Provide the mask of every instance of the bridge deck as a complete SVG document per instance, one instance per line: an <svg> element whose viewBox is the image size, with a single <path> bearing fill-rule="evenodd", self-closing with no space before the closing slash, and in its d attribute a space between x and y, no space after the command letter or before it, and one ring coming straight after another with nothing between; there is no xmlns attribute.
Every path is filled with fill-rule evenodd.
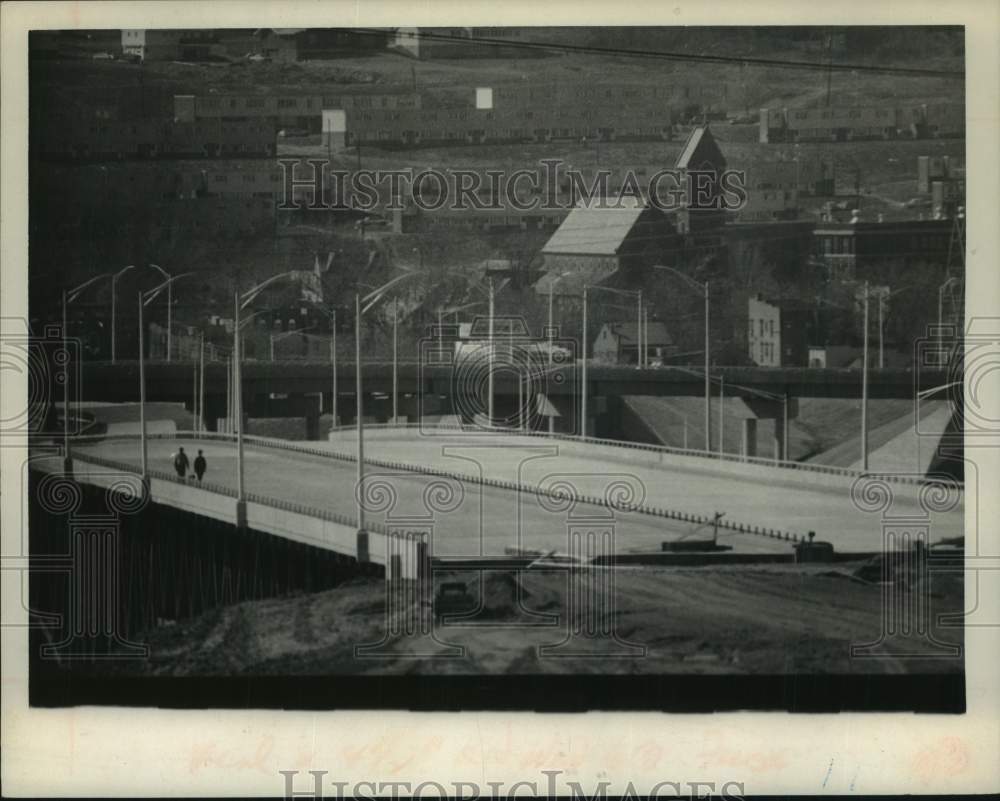
<svg viewBox="0 0 1000 801"><path fill-rule="evenodd" d="M580 494L600 497L614 481L640 484L644 505L707 517L724 510L727 521L803 534L812 529L844 551L877 551L882 547L880 517L860 510L852 503L848 478L674 456L527 437L468 436L457 433L432 439L408 431L376 430L366 440L368 459L396 462L392 469L372 463L368 469L370 492L384 490L393 504L369 512L369 520L385 525L416 528L432 522L434 556L502 555L508 546L567 551L569 531L611 520L608 508L580 503L571 513L536 495L463 479L457 499L447 511L428 512L424 495L439 479L412 470L430 468L469 477L478 476L525 485L551 486L557 475L573 483ZM354 517L355 463L322 455L252 445L245 450L246 489L250 493ZM707 529L685 521L617 510L613 512L616 552L659 550L662 541L706 534ZM235 489L235 452L231 442L181 439L190 453L203 448L209 465L206 480ZM78 446L74 452L139 465L139 446L135 440L109 440ZM721 529L719 540L743 552L789 552L790 542ZM931 519L935 539L962 534L962 505ZM149 453L151 467L170 471L170 455L178 444L173 439L151 440ZM897 514L918 514L917 486L893 485ZM331 453L352 454L354 441L345 433L342 440L326 445ZM320 443L303 443L315 449Z"/></svg>

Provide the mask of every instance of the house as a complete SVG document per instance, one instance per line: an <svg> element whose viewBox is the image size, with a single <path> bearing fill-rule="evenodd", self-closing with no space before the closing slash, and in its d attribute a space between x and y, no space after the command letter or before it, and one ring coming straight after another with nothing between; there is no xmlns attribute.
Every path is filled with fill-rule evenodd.
<svg viewBox="0 0 1000 801"><path fill-rule="evenodd" d="M224 49L220 43L218 32L212 29L122 29L121 34L121 49L123 55L135 57L142 61L169 61L173 60L202 61L222 57Z"/></svg>
<svg viewBox="0 0 1000 801"><path fill-rule="evenodd" d="M951 219L927 220L880 221L864 220L857 213L849 223L822 219L815 227L813 236L814 256L826 266L830 278L836 280L875 279L880 271L884 271L893 265L911 267L921 264L936 264L943 267L947 264L953 225Z"/></svg>
<svg viewBox="0 0 1000 801"><path fill-rule="evenodd" d="M591 198L574 207L542 248L544 267L549 276L566 276L560 283L562 294L580 294L583 283L596 283L620 271L625 272L653 262L674 237L675 233L669 217L662 211L634 197L622 196L612 199ZM536 287L543 292L548 292L548 284L543 280L543 286Z"/></svg>
<svg viewBox="0 0 1000 801"><path fill-rule="evenodd" d="M775 367L784 366L806 366L810 361L809 342L814 339L815 327L815 311L812 305L793 299L768 300L758 293L748 299L747 352L752 361L759 366Z"/></svg>
<svg viewBox="0 0 1000 801"><path fill-rule="evenodd" d="M593 355L596 360L611 364L634 364L638 362L639 345L638 340L638 322L625 322L623 323L607 323L602 326L593 344ZM665 323L650 321L645 327L644 333L646 338L645 349L647 358L651 360L662 359L676 352L676 347L667 331Z"/></svg>

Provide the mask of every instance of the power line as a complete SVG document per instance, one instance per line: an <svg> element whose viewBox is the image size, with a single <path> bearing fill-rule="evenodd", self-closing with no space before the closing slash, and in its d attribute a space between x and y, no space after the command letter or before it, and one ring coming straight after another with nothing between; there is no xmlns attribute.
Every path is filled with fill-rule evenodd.
<svg viewBox="0 0 1000 801"><path fill-rule="evenodd" d="M422 31L412 34L414 40L443 41L457 43L472 43L510 48L592 54L597 55L655 59L669 61L770 67L824 71L859 72L916 77L929 77L955 79L965 79L964 70L941 70L846 63L819 62L736 56L727 56L606 47L550 42L522 42L478 36L459 36ZM357 28L348 30L359 35L385 37L385 29L371 29Z"/></svg>

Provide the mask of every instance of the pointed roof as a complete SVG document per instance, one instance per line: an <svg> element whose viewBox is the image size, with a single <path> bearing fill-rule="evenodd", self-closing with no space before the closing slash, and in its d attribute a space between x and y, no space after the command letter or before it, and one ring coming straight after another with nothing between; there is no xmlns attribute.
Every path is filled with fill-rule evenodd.
<svg viewBox="0 0 1000 801"><path fill-rule="evenodd" d="M714 137L711 133L708 125L701 125L695 127L691 132L674 166L679 169L700 169L704 166L709 165L718 169L724 169L726 165L725 158Z"/></svg>
<svg viewBox="0 0 1000 801"><path fill-rule="evenodd" d="M617 254L626 237L647 207L643 201L631 196L626 196L611 200L601 201L596 198L589 202L584 201L572 210L542 249L542 254L611 255Z"/></svg>

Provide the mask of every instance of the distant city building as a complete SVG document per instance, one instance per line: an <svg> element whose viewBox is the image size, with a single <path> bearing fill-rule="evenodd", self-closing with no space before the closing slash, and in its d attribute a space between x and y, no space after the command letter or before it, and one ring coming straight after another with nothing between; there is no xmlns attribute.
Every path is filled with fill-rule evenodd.
<svg viewBox="0 0 1000 801"><path fill-rule="evenodd" d="M902 137L923 139L961 137L965 132L964 103L946 103L942 104L924 104L914 107L873 106L802 108L763 108L760 113L759 130L759 143L819 141L843 142L861 140L893 139Z"/></svg>
<svg viewBox="0 0 1000 801"><path fill-rule="evenodd" d="M853 280L873 276L876 270L892 263L911 264L919 262L946 265L952 231L951 220L913 220L889 222L868 221L856 216L851 222L822 221L817 223L813 236L815 257L826 265L830 279L836 280Z"/></svg>
<svg viewBox="0 0 1000 801"><path fill-rule="evenodd" d="M223 56L223 48L216 30L210 29L122 29L121 34L121 50L123 55L132 56L144 61L167 61L174 60L201 61Z"/></svg>
<svg viewBox="0 0 1000 801"><path fill-rule="evenodd" d="M593 344L593 355L596 360L611 364L635 364L639 362L638 322L621 322L619 323L607 323L602 326ZM676 347L666 328L665 323L650 321L644 329L644 333L647 339L644 348L648 360L661 360L676 352Z"/></svg>
<svg viewBox="0 0 1000 801"><path fill-rule="evenodd" d="M755 364L768 367L791 366L804 366L808 363L809 353L808 343L814 328L815 312L812 306L797 300L785 299L768 300L758 293L748 299L748 324L747 337L748 355Z"/></svg>
<svg viewBox="0 0 1000 801"><path fill-rule="evenodd" d="M619 271L626 271L655 259L676 235L670 218L660 210L634 198L623 197L608 203L622 207L603 207L598 201L583 202L569 213L542 249L545 269L551 275L569 272L590 283L602 280ZM567 281L567 285L579 282Z"/></svg>

